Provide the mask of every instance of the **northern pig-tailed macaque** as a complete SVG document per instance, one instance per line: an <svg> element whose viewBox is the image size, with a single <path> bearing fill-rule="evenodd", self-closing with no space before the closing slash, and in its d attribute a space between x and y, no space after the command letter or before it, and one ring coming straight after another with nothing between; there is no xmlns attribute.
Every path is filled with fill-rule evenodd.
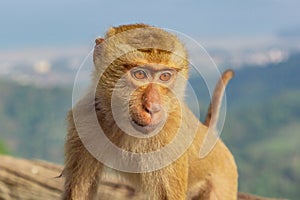
<svg viewBox="0 0 300 200"><path fill-rule="evenodd" d="M188 108L184 102L184 95L188 77L189 64L186 51L184 46L175 35L158 28L143 24L133 24L110 28L104 37L96 40L93 59L95 64L90 91L74 106L68 115L68 133L65 145L65 167L63 174L66 179L63 200L79 200L104 199L101 194L97 195L98 183L108 174L112 175L121 181L128 183L137 193L142 194L148 200L171 200L202 199L235 200L237 196L237 169L233 156L220 139L216 138L216 143L210 152L203 158L199 158L199 153L210 128L215 126L218 120L218 114L225 87L234 74L229 70L224 73L216 87L205 123L201 123ZM101 140L96 140L102 132ZM122 151L119 158L118 150ZM148 155L159 155L152 157Z"/></svg>

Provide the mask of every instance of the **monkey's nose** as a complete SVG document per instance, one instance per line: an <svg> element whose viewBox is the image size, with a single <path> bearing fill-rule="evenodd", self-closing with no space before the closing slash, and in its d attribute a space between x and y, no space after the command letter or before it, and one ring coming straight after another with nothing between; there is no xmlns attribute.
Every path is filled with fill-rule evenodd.
<svg viewBox="0 0 300 200"><path fill-rule="evenodd" d="M153 114L161 111L161 105L158 103L147 102L145 106L145 109L148 113Z"/></svg>
<svg viewBox="0 0 300 200"><path fill-rule="evenodd" d="M150 83L146 89L145 88L145 92L142 97L142 103L144 110L148 113L152 115L153 114L160 112L162 108L161 106L161 102L160 95L158 89L155 85Z"/></svg>

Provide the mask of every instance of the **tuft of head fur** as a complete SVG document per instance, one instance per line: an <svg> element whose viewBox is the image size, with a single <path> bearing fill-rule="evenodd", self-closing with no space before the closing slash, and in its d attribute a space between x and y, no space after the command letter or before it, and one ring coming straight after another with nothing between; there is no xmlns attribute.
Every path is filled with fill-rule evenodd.
<svg viewBox="0 0 300 200"><path fill-rule="evenodd" d="M144 24L131 24L129 25L124 25L110 28L105 35L104 41L95 45L93 57L96 73L98 75L103 73L107 68L107 71L112 70L120 72L125 71L128 66L135 65L138 63L142 64L151 63L156 63L168 66L171 66L177 69L187 78L188 76L188 67L187 52L184 46L176 36L162 29L152 26Z"/></svg>

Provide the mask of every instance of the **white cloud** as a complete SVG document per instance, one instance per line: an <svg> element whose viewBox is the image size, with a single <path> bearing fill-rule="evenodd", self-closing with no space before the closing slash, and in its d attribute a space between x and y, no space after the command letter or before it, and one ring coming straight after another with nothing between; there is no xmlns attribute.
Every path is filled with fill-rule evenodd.
<svg viewBox="0 0 300 200"><path fill-rule="evenodd" d="M51 64L50 62L45 60L40 60L42 61L39 61L34 64L34 68L35 72L39 73L40 74L48 74L46 73L50 72L51 68Z"/></svg>

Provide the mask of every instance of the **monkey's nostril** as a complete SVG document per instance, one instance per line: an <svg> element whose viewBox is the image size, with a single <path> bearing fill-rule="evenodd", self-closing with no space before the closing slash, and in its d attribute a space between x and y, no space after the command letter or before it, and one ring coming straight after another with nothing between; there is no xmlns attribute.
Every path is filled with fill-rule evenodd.
<svg viewBox="0 0 300 200"><path fill-rule="evenodd" d="M149 113L151 114L156 113L160 111L161 111L161 105L157 103L149 103L145 106L145 110Z"/></svg>

